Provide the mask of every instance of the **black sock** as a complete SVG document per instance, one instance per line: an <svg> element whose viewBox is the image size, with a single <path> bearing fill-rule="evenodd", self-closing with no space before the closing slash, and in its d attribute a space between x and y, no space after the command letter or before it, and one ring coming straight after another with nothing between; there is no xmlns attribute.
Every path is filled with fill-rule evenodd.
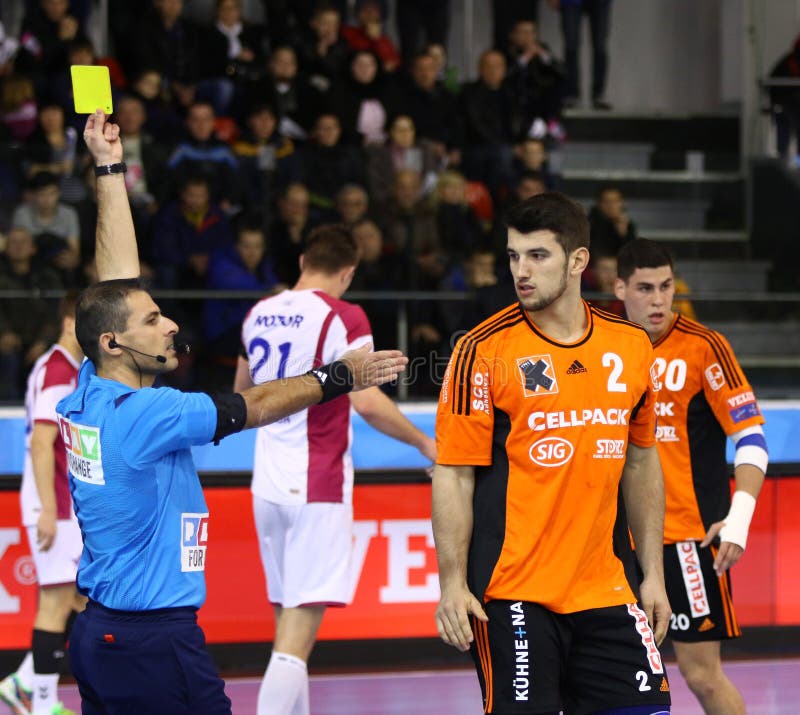
<svg viewBox="0 0 800 715"><path fill-rule="evenodd" d="M38 674L55 674L60 672L61 665L66 655L64 636L63 632L55 633L34 628L32 640L32 648L34 668L34 672Z"/></svg>

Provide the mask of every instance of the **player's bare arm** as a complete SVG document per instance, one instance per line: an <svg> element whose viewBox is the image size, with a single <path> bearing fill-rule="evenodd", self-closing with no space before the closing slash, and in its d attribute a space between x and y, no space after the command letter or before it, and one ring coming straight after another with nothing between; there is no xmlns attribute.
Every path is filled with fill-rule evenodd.
<svg viewBox="0 0 800 715"><path fill-rule="evenodd" d="M55 489L55 458L54 445L58 436L58 427L55 423L43 422L36 422L31 433L30 448L32 465L35 483L41 506L41 511L37 524L37 546L42 552L50 549L56 536L57 526L57 509Z"/></svg>
<svg viewBox="0 0 800 715"><path fill-rule="evenodd" d="M254 386L250 373L248 361L239 356L237 362L237 366L234 379L233 392L241 392Z"/></svg>
<svg viewBox="0 0 800 715"><path fill-rule="evenodd" d="M622 475L622 491L630 529L636 548L636 552L644 577L640 587L640 595L643 608L653 629L656 640L660 646L667 633L671 611L665 588L663 564L663 544L665 503L663 478L656 446L643 448L629 443Z"/></svg>
<svg viewBox="0 0 800 715"><path fill-rule="evenodd" d="M138 277L140 273L139 257L132 217L123 173L98 177L97 186L98 218L97 223L95 260L99 281ZM123 153L118 126L106 121L107 117L100 109L87 118L83 137L97 167L122 163Z"/></svg>
<svg viewBox="0 0 800 715"><path fill-rule="evenodd" d="M474 489L474 468L470 466L453 466L437 464L434 469L432 496L432 522L438 562L441 597L435 616L438 632L444 642L466 652L474 638L469 618L470 614L482 621L489 621L478 599L470 592L466 581L468 549L472 532L473 520L472 501Z"/></svg>
<svg viewBox="0 0 800 715"><path fill-rule="evenodd" d="M320 379L310 374L304 374L296 377L271 381L248 389L241 393L247 408L246 428L263 426L320 402L324 393ZM371 345L366 345L358 349L350 351L339 360L346 365L349 376L345 375L343 370L334 370L323 379L327 380L349 380L354 392L391 381L405 368L408 360L400 351L390 350L371 352Z"/></svg>
<svg viewBox="0 0 800 715"><path fill-rule="evenodd" d="M728 525L725 519L711 525L703 540L700 544L701 548L709 546L719 534L721 539L720 546L714 564L714 568L717 574L721 575L736 563L743 555L749 523L749 518L747 523L735 531L742 531L743 526L743 533L737 536L724 532L723 528ZM738 464L735 469L734 475L736 492L741 492L752 497L753 503L757 498L764 483L765 473L757 466L750 464ZM737 541L726 540L726 536Z"/></svg>
<svg viewBox="0 0 800 715"><path fill-rule="evenodd" d="M373 428L393 438L415 447L428 459L434 463L436 459L436 448L435 441L411 423L394 402L377 387L350 394L351 403L358 414Z"/></svg>

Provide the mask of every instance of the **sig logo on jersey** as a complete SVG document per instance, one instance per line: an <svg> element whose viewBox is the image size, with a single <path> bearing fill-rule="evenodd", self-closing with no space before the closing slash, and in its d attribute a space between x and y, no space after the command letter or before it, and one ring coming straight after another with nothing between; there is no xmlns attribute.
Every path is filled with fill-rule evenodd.
<svg viewBox="0 0 800 715"><path fill-rule="evenodd" d="M556 437L548 437L539 440L530 447L529 454L532 461L539 466L544 467L558 467L564 465L572 458L574 451L573 445L565 439Z"/></svg>
<svg viewBox="0 0 800 715"><path fill-rule="evenodd" d="M181 572L187 572L204 571L206 551L208 539L208 529L209 513L181 513Z"/></svg>
<svg viewBox="0 0 800 715"><path fill-rule="evenodd" d="M519 370L519 376L523 387L524 397L530 397L545 394L555 394L559 391L552 359L550 355L537 355L516 359Z"/></svg>
<svg viewBox="0 0 800 715"><path fill-rule="evenodd" d="M596 442L596 450L593 456L594 459L623 459L625 456L625 440L613 439L598 439Z"/></svg>
<svg viewBox="0 0 800 715"><path fill-rule="evenodd" d="M707 381L712 390L717 391L723 387L725 383L725 378L722 369L718 363L714 363L705 369L705 376Z"/></svg>

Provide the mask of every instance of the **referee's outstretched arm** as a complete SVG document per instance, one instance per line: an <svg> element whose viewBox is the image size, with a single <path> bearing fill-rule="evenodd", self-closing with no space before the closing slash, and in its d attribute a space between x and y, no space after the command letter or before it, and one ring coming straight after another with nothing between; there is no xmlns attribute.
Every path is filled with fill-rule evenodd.
<svg viewBox="0 0 800 715"><path fill-rule="evenodd" d="M95 259L99 281L114 279L133 278L140 276L140 269L137 245L124 176L123 151L118 125L106 121L106 115L100 109L88 117L84 131L84 139L97 167L97 192L98 212Z"/></svg>

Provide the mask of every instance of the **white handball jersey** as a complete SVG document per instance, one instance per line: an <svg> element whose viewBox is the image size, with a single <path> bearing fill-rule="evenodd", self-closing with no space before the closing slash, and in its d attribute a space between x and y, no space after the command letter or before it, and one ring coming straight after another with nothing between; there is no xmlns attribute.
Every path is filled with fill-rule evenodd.
<svg viewBox="0 0 800 715"><path fill-rule="evenodd" d="M352 503L353 469L350 449L352 440L349 398L345 395L324 404L314 406L259 429L256 438L252 491L257 496L277 504L296 505L311 502ZM348 351L373 340L368 320L362 308L315 290L287 290L275 296L263 299L252 308L243 324L242 343L248 359L250 375L255 385L279 378L300 375L315 367L332 362Z"/></svg>
<svg viewBox="0 0 800 715"><path fill-rule="evenodd" d="M25 400L26 416L25 456L20 495L22 522L24 526L36 526L42 508L35 482L31 460L30 441L34 424L38 422L57 424L56 406L59 401L73 392L76 386L79 365L64 347L55 344L36 361L28 377ZM54 444L55 470L54 479L58 520L75 519L68 481L65 446L60 431Z"/></svg>

